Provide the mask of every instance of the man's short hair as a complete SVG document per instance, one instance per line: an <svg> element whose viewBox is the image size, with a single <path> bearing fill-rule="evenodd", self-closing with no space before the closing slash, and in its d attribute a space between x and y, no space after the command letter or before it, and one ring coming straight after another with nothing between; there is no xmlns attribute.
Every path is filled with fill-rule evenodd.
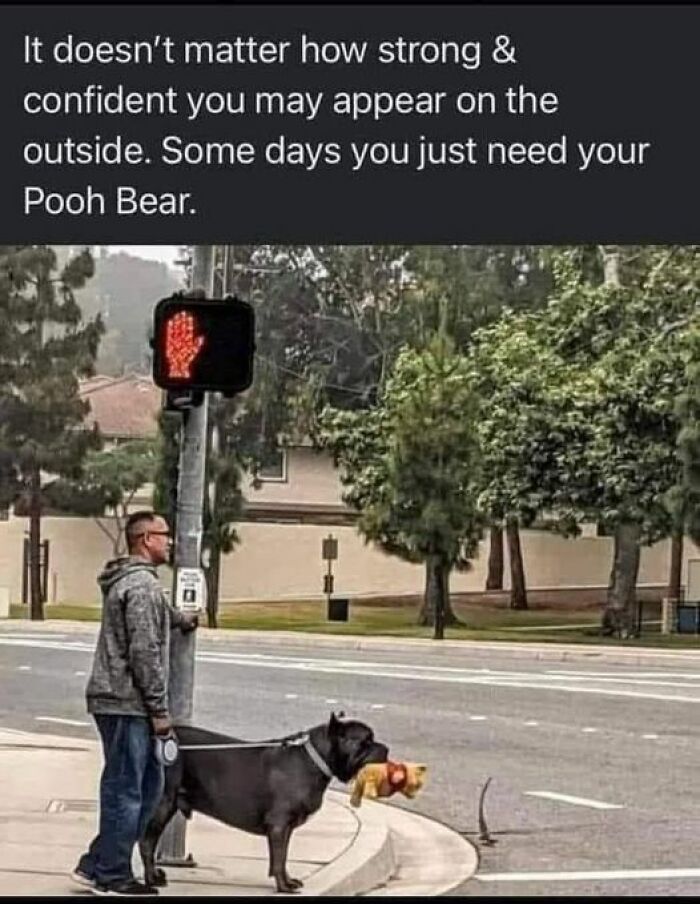
<svg viewBox="0 0 700 904"><path fill-rule="evenodd" d="M131 514L126 521L125 531L128 549L130 553L136 544L137 539L145 533L144 526L152 524L158 516L156 513L150 510L142 510Z"/></svg>

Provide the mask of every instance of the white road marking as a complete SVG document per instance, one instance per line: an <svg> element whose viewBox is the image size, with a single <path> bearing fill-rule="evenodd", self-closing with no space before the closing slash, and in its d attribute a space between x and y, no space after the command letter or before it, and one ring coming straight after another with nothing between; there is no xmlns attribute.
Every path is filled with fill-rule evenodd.
<svg viewBox="0 0 700 904"><path fill-rule="evenodd" d="M12 633L10 634L4 634L0 635L4 639L10 639L26 641L45 640L60 640L68 636L64 634L18 634Z"/></svg>
<svg viewBox="0 0 700 904"><path fill-rule="evenodd" d="M655 679L651 679L619 675L615 677L602 677L598 675L582 676L572 676L568 675L547 673L543 678L548 678L563 681L594 681L602 683L627 683L639 686L649 686L680 687L692 689L700 687L697 677L690 678L683 681L669 681L660 679L670 677L666 675L660 676Z"/></svg>
<svg viewBox="0 0 700 904"><path fill-rule="evenodd" d="M642 735L643 739L654 740L659 739L659 735L657 734L649 733L651 734L646 734Z"/></svg>
<svg viewBox="0 0 700 904"><path fill-rule="evenodd" d="M86 676L87 673L84 671L77 671L73 674L76 676L81 676L79 677Z"/></svg>
<svg viewBox="0 0 700 904"><path fill-rule="evenodd" d="M285 698L288 699L297 699L298 697L298 695L297 694L287 693L289 694L285 694Z"/></svg>
<svg viewBox="0 0 700 904"><path fill-rule="evenodd" d="M89 722L53 717L48 717L41 716L35 717L35 721L56 723L75 726L90 726Z"/></svg>
<svg viewBox="0 0 700 904"><path fill-rule="evenodd" d="M337 699L332 698L328 698L324 701L328 704L337 704Z"/></svg>
<svg viewBox="0 0 700 904"><path fill-rule="evenodd" d="M384 704L372 704L371 707L371 709L377 709L377 710L386 708Z"/></svg>
<svg viewBox="0 0 700 904"><path fill-rule="evenodd" d="M481 715L473 715L468 718L472 721L486 721L488 717Z"/></svg>
<svg viewBox="0 0 700 904"><path fill-rule="evenodd" d="M634 679L677 678L694 681L700 681L700 673L696 672L669 672L664 669L663 672L659 671L633 672L605 672L564 670L554 669L547 669L544 674L560 677L568 676L573 677L612 678L619 678L625 676Z"/></svg>
<svg viewBox="0 0 700 904"><path fill-rule="evenodd" d="M597 733L598 729L594 727L584 727L582 730L583 733Z"/></svg>
<svg viewBox="0 0 700 904"><path fill-rule="evenodd" d="M474 878L479 881L486 882L574 881L641 879L667 879L700 878L700 868L660 868L658 869L630 869L586 871L552 872L493 873L476 874Z"/></svg>
<svg viewBox="0 0 700 904"><path fill-rule="evenodd" d="M575 676L546 672L491 670L417 665L405 663L393 663L301 657L203 651L197 655L197 661L227 665L303 671L324 674L339 674L406 681L418 681L487 686L508 689L531 689L558 692L593 694L601 696L654 700L679 703L700 703L700 693L691 694L654 692L645 688L638 690L614 688L602 683L607 680L630 685L672 686L680 689L700 691L700 684L666 682L660 677L650 680L620 676L610 680L599 676ZM94 652L94 642L68 641L24 640L0 636L0 644L80 652ZM593 686L580 686L585 682Z"/></svg>
<svg viewBox="0 0 700 904"><path fill-rule="evenodd" d="M32 670L32 666L23 665L18 667L17 666L17 670L22 671L30 671Z"/></svg>
<svg viewBox="0 0 700 904"><path fill-rule="evenodd" d="M523 724L526 726L531 726L536 727L534 726L539 726L539 722L534 720L529 720L531 721L527 721Z"/></svg>
<svg viewBox="0 0 700 904"><path fill-rule="evenodd" d="M0 639L0 644L10 646L18 646L48 649L69 650L80 650L90 652L94 651L95 643L88 643L80 641L75 641L39 639L26 639L15 637L10 638L3 635Z"/></svg>
<svg viewBox="0 0 700 904"><path fill-rule="evenodd" d="M417 672L420 667L394 663L377 663L323 659L301 659L290 657L250 657L243 654L225 654L203 652L197 657L200 661L233 665L312 671L330 674L350 674L364 677L489 686L502 688L547 690L666 701L673 702L700 703L700 696L653 693L641 691L614 689L607 687L583 687L561 683L547 675L525 672L492 672L487 675L481 670L459 669L448 669L441 667L421 667L432 670L428 673ZM547 680L554 683L543 684Z"/></svg>
<svg viewBox="0 0 700 904"><path fill-rule="evenodd" d="M603 810L622 809L624 805L613 804L601 801L552 792L546 791L525 791L525 795L546 799Z"/></svg>

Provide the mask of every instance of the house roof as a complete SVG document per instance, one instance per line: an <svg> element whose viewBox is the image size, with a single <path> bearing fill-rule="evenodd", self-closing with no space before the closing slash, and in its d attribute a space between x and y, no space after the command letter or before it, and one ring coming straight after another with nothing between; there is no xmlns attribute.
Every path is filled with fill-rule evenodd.
<svg viewBox="0 0 700 904"><path fill-rule="evenodd" d="M130 439L154 437L157 432L157 418L161 408L161 390L147 377L132 374L117 378L101 375L80 382L80 397L89 402L91 410L86 418L86 423L91 426L96 422L105 437Z"/></svg>

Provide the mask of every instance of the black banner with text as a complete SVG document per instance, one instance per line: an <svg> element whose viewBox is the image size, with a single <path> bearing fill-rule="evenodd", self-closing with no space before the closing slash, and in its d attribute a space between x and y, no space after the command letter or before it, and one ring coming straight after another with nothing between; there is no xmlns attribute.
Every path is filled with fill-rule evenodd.
<svg viewBox="0 0 700 904"><path fill-rule="evenodd" d="M587 5L335 6L77 6L4 6L2 45L2 238L14 242L182 243L199 242L420 243L697 242L697 37L700 31L700 7Z"/></svg>

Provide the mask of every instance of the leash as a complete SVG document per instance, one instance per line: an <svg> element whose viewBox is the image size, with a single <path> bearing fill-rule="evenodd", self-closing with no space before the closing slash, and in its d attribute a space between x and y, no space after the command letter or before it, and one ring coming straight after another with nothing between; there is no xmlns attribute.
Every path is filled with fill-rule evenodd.
<svg viewBox="0 0 700 904"><path fill-rule="evenodd" d="M312 744L308 734L303 734L295 738L264 742L236 742L216 744L196 745L177 745L178 750L191 751L221 750L232 749L246 749L303 747L316 766L329 780L335 777L325 761ZM164 765L171 765L177 759L177 752L174 757L168 755L168 761ZM176 743L173 738L168 740Z"/></svg>
<svg viewBox="0 0 700 904"><path fill-rule="evenodd" d="M296 739L264 742L238 742L215 744L191 745L179 745L179 750L209 750L259 748L266 748L294 746L302 746L309 737L305 736Z"/></svg>

